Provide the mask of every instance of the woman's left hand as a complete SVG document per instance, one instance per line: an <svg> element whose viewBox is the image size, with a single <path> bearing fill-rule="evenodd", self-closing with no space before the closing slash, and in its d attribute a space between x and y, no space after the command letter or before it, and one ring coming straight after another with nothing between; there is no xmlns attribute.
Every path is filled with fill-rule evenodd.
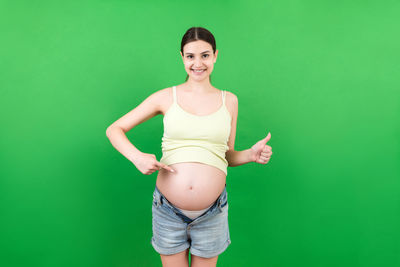
<svg viewBox="0 0 400 267"><path fill-rule="evenodd" d="M272 154L272 147L266 144L270 139L272 134L268 133L268 135L263 139L259 141L251 147L250 152L251 150L251 161L262 164L264 164L268 163Z"/></svg>

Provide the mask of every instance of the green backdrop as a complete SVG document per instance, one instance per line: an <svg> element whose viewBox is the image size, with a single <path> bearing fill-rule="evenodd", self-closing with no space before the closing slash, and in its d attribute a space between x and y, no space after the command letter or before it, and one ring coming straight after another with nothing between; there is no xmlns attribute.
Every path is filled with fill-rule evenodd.
<svg viewBox="0 0 400 267"><path fill-rule="evenodd" d="M104 132L110 124L134 108L153 92L184 82L186 75L179 53L181 37L192 26L204 26L215 35L219 56L212 74L212 82L217 88L234 92L240 100L235 150L245 150L271 132L272 159L265 165L252 163L228 169L229 220L232 243L219 258L217 266L341 267L400 266L400 131L399 54L400 1L288 1L99 1L9 1L0 1L1 48L0 53L1 122L0 213L0 266L58 267L85 266L161 266L160 256L151 247L151 204L157 174L143 175L111 145ZM161 158L162 114L134 128L126 135L138 149Z"/></svg>

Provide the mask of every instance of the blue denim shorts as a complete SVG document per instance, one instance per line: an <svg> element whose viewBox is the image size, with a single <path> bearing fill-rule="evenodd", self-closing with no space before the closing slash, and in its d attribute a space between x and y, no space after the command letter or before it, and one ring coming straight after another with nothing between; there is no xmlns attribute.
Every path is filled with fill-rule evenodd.
<svg viewBox="0 0 400 267"><path fill-rule="evenodd" d="M152 227L153 235L151 239L151 244L156 251L160 254L169 255L178 253L185 250L190 247L190 253L194 255L206 258L210 258L221 254L231 244L228 221L228 204L226 184L224 190L211 207L201 215L193 220L186 216L176 207L165 198L156 186L153 194L152 213Z"/></svg>

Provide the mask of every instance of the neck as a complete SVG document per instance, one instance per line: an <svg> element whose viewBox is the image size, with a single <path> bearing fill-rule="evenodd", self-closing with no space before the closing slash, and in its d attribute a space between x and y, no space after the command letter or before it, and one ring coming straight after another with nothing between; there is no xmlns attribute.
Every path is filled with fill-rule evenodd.
<svg viewBox="0 0 400 267"><path fill-rule="evenodd" d="M211 84L209 80L209 78L204 79L200 81L191 79L191 77L190 76L185 84L186 87L192 91L198 93L208 92L213 91L214 87Z"/></svg>

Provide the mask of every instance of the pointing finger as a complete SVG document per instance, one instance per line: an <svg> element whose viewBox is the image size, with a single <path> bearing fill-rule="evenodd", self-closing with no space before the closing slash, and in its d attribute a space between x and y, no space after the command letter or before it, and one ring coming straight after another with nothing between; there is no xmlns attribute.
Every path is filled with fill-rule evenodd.
<svg viewBox="0 0 400 267"><path fill-rule="evenodd" d="M175 172L172 168L166 165L164 165L163 168L171 172Z"/></svg>
<svg viewBox="0 0 400 267"><path fill-rule="evenodd" d="M156 165L158 170L159 170L163 168L171 172L175 172L172 168L167 165L164 164L158 161L156 161Z"/></svg>

